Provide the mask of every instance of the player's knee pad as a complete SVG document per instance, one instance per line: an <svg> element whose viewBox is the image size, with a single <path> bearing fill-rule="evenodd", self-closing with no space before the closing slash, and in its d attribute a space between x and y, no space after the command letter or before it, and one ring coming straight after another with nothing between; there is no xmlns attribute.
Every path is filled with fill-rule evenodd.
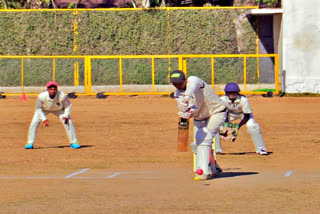
<svg viewBox="0 0 320 214"><path fill-rule="evenodd" d="M193 153L197 154L197 144L193 142L189 144L191 145L190 146Z"/></svg>
<svg viewBox="0 0 320 214"><path fill-rule="evenodd" d="M259 124L255 123L252 124L247 126L248 130L248 133L252 135L253 134L260 133L260 128Z"/></svg>
<svg viewBox="0 0 320 214"><path fill-rule="evenodd" d="M201 144L197 146L197 164L196 169L202 169L204 174L207 175L211 175L215 173L215 162L212 149L210 145L205 145Z"/></svg>
<svg viewBox="0 0 320 214"><path fill-rule="evenodd" d="M198 128L195 134L195 137L196 143L198 146L201 145L206 145L211 146L212 144L213 137L214 137L209 129L205 127L200 127L202 128Z"/></svg>
<svg viewBox="0 0 320 214"><path fill-rule="evenodd" d="M248 127L248 132L250 133L255 146L256 151L258 151L262 149L266 150L266 149L263 138L261 133L260 126L256 123L253 124L249 126Z"/></svg>

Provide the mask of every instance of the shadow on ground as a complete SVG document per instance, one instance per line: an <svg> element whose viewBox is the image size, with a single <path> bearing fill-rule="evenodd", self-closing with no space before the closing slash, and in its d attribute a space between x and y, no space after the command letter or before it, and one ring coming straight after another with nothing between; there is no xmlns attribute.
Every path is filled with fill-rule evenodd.
<svg viewBox="0 0 320 214"><path fill-rule="evenodd" d="M38 147L32 149L49 149L64 148L70 148L70 145L66 145L62 146L56 146L42 147ZM95 147L92 145L81 145L81 148L78 149L83 149L89 147Z"/></svg>
<svg viewBox="0 0 320 214"><path fill-rule="evenodd" d="M213 179L226 178L234 177L243 176L252 175L259 174L258 172L224 172L222 173Z"/></svg>
<svg viewBox="0 0 320 214"><path fill-rule="evenodd" d="M228 153L216 154L219 155L257 155L256 152L236 152L232 153ZM274 152L268 152L268 155L270 155Z"/></svg>

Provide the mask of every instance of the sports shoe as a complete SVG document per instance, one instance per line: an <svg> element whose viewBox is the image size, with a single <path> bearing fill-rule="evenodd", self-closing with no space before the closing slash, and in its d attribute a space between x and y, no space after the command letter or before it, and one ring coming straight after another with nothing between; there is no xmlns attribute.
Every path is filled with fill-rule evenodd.
<svg viewBox="0 0 320 214"><path fill-rule="evenodd" d="M216 173L213 175L216 175L214 176L219 175L223 172L221 168L220 167L216 167Z"/></svg>
<svg viewBox="0 0 320 214"><path fill-rule="evenodd" d="M200 181L207 180L214 177L212 176L214 175L205 175L207 174L198 175L196 172L195 175L194 180L196 181Z"/></svg>
<svg viewBox="0 0 320 214"><path fill-rule="evenodd" d="M224 150L217 150L216 153L216 155L222 155L223 151Z"/></svg>
<svg viewBox="0 0 320 214"><path fill-rule="evenodd" d="M25 149L33 149L33 144L29 143L28 142L25 146Z"/></svg>
<svg viewBox="0 0 320 214"><path fill-rule="evenodd" d="M268 153L266 149L261 149L255 153L259 154L257 155L268 155Z"/></svg>
<svg viewBox="0 0 320 214"><path fill-rule="evenodd" d="M76 149L81 148L81 147L82 146L77 143L73 143L69 146L72 148Z"/></svg>

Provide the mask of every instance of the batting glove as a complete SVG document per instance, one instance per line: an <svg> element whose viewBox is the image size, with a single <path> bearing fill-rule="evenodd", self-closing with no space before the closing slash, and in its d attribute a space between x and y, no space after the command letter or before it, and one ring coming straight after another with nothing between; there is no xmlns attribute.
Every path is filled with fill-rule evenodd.
<svg viewBox="0 0 320 214"><path fill-rule="evenodd" d="M188 103L183 100L179 100L177 101L178 107L178 109L182 112L184 112L188 110Z"/></svg>
<svg viewBox="0 0 320 214"><path fill-rule="evenodd" d="M187 111L182 112L184 111L179 111L178 115L183 118L185 119L189 119L192 118L194 112L196 108L194 107L196 106L194 106L190 107Z"/></svg>

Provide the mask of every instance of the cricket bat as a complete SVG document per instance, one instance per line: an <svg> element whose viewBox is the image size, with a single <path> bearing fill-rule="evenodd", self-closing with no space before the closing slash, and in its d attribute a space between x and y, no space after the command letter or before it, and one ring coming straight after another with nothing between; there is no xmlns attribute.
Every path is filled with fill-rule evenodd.
<svg viewBox="0 0 320 214"><path fill-rule="evenodd" d="M178 126L178 130L177 147L177 151L181 152L186 151L188 151L188 146L189 128L189 119L179 118Z"/></svg>

